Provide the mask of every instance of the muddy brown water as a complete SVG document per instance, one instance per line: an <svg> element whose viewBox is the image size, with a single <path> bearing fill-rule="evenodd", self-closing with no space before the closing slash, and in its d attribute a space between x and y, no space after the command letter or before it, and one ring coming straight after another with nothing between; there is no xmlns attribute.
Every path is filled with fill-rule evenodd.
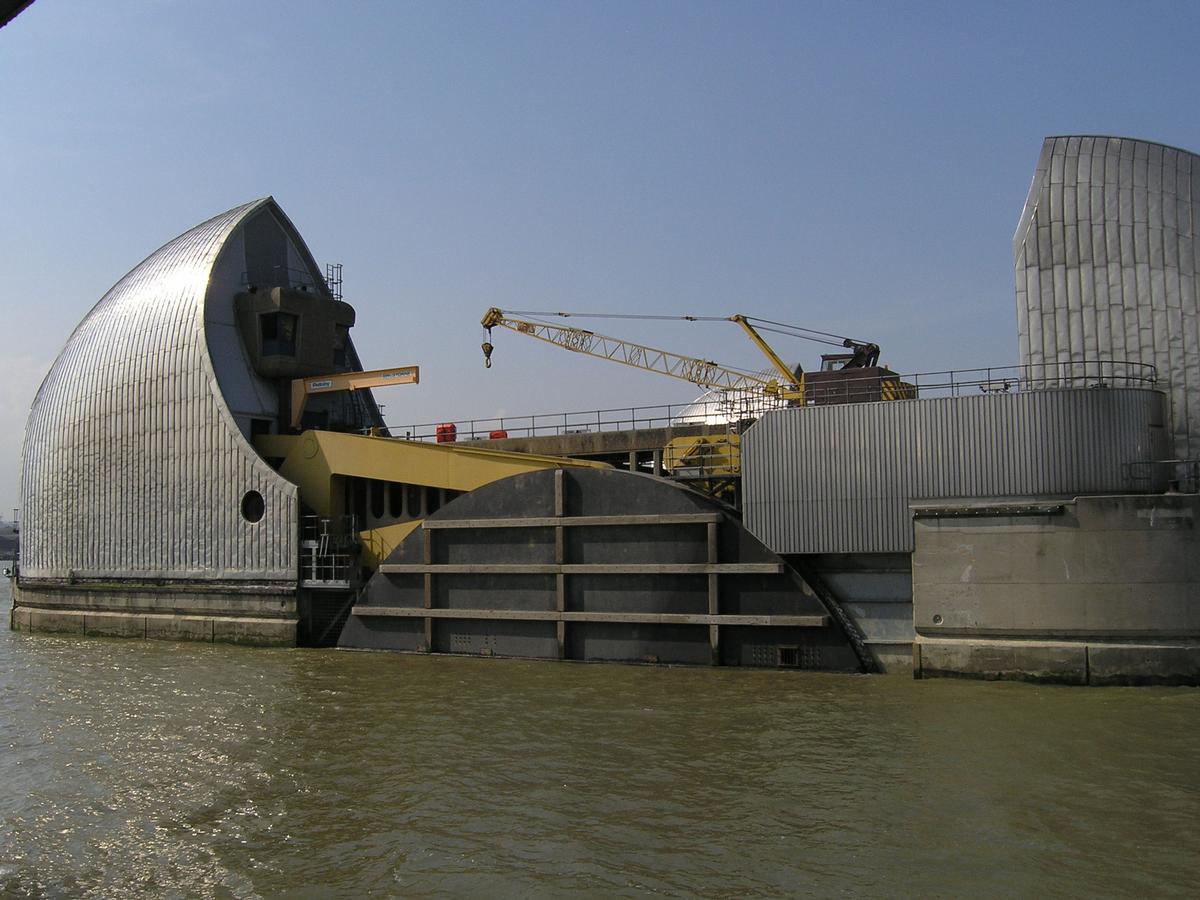
<svg viewBox="0 0 1200 900"><path fill-rule="evenodd" d="M870 896L874 897L1193 896L1200 876L1200 690L1184 688L1078 688L785 672L592 665L304 650L272 650L18 634L0 624L0 896L328 897L333 896ZM9 582L2 580L0 609L7 624Z"/></svg>

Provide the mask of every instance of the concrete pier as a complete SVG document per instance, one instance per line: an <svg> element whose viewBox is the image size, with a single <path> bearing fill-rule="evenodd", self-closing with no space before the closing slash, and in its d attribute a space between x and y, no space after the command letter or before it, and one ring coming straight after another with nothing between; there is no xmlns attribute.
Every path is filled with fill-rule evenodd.
<svg viewBox="0 0 1200 900"><path fill-rule="evenodd" d="M1001 678L1085 684L1200 684L1200 497L1193 495L1080 497L1056 502L960 502L914 505L913 603L914 675Z"/></svg>

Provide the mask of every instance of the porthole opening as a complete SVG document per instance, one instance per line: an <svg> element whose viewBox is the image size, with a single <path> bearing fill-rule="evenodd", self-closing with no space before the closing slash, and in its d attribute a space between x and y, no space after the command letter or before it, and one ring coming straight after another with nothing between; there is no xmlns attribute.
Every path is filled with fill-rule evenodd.
<svg viewBox="0 0 1200 900"><path fill-rule="evenodd" d="M261 520L265 513L265 502L263 496L258 491L252 490L246 493L242 499L241 506L241 512L244 519L251 523L255 523Z"/></svg>

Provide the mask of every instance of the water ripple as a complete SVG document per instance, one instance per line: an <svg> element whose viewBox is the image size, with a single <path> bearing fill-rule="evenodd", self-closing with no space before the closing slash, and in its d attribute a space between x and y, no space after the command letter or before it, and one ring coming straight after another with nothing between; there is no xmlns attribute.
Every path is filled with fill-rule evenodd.
<svg viewBox="0 0 1200 900"><path fill-rule="evenodd" d="M0 631L0 895L37 897L518 896L600 895L685 897L868 896L1188 896L1200 875L1200 692L1186 689L1073 689L792 673L600 666L163 644L24 635Z"/></svg>

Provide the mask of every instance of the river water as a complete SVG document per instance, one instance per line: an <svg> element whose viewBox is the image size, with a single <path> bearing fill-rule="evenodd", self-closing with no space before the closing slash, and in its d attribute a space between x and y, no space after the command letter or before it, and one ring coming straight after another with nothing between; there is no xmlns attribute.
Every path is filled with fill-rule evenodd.
<svg viewBox="0 0 1200 900"><path fill-rule="evenodd" d="M16 634L0 624L0 896L185 897L476 896L924 896L1195 896L1200 871L1200 690L1077 688L787 672L614 666L302 650L276 650ZM0 608L7 623L8 582L0 579Z"/></svg>

